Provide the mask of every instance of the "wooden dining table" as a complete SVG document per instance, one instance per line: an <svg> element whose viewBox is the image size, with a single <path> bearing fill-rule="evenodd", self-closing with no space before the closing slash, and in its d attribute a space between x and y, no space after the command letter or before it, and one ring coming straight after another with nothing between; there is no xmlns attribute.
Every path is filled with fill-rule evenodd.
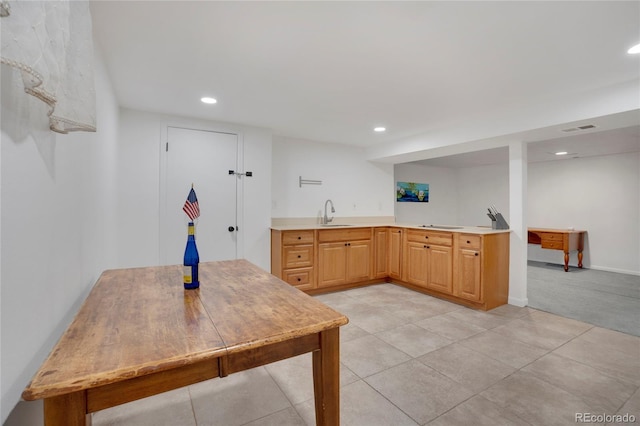
<svg viewBox="0 0 640 426"><path fill-rule="evenodd" d="M102 274L73 320L22 394L24 400L44 400L44 425L74 426L91 424L90 413L209 379L222 378L230 374L312 351L312 370L314 386L316 425L339 426L339 327L349 322L345 316L245 260L200 263L200 289L183 290L181 265L109 270Z"/></svg>

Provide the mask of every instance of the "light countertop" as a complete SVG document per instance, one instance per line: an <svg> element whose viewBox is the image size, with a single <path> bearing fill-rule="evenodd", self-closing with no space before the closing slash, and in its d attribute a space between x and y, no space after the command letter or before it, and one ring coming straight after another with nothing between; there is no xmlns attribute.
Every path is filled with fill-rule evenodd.
<svg viewBox="0 0 640 426"><path fill-rule="evenodd" d="M387 227L435 231L456 233L479 234L484 234L507 233L511 230L494 230L489 227L475 226L456 226L455 229L442 228L438 228L436 224L432 227L424 227L419 224L391 223L349 223L333 222L328 225L316 224L294 224L288 225L284 224L278 225L272 225L271 229L280 231L299 230L315 230L340 229L359 228L382 227Z"/></svg>

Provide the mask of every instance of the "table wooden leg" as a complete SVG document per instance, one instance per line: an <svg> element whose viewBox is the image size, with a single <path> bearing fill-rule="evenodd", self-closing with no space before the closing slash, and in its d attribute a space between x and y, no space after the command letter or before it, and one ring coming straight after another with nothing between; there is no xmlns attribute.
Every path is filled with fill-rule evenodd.
<svg viewBox="0 0 640 426"><path fill-rule="evenodd" d="M320 333L320 350L313 352L313 372L315 404L316 425L321 426L339 426L340 422L340 412L339 408L340 404L339 389L340 366L339 351L339 328L334 328Z"/></svg>
<svg viewBox="0 0 640 426"><path fill-rule="evenodd" d="M583 256L583 251L581 250L579 251L578 252L578 267L581 268L583 267L583 262L582 264Z"/></svg>
<svg viewBox="0 0 640 426"><path fill-rule="evenodd" d="M564 252L564 268L565 272L567 272L569 268L569 252Z"/></svg>
<svg viewBox="0 0 640 426"><path fill-rule="evenodd" d="M91 426L91 415L87 414L86 391L80 391L75 393L44 399L44 422L45 426Z"/></svg>

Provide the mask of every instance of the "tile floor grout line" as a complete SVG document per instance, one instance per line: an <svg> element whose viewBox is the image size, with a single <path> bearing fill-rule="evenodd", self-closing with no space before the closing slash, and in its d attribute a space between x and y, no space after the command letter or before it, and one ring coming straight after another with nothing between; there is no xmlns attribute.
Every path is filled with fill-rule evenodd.
<svg viewBox="0 0 640 426"><path fill-rule="evenodd" d="M363 378L359 379L364 382L366 385L383 398L418 425L420 426L420 422L416 419L412 417L409 413L406 412L392 401L384 395L381 393L372 385ZM412 360L409 360L397 365L398 366L408 362ZM370 375L369 377L373 376L374 375ZM381 371L385 371L387 370L383 370ZM374 373L377 374L379 373Z"/></svg>
<svg viewBox="0 0 640 426"><path fill-rule="evenodd" d="M191 391L191 385L188 385L187 387L187 391L189 396L189 400L194 421L195 426L198 426L198 423L192 396Z"/></svg>

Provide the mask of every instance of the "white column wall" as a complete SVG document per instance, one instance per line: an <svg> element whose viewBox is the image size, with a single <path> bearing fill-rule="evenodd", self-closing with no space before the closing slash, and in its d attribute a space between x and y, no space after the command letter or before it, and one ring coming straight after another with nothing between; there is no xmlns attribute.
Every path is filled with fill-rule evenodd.
<svg viewBox="0 0 640 426"><path fill-rule="evenodd" d="M527 292L527 211L526 205L527 183L527 148L526 143L517 141L509 145L509 215L511 233L510 238L509 304L524 306L528 305Z"/></svg>

